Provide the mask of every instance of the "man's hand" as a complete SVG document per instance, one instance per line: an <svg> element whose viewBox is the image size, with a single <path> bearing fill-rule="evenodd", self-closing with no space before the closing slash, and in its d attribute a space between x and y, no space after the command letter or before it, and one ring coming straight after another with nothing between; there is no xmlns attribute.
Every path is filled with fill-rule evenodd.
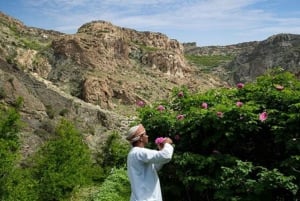
<svg viewBox="0 0 300 201"><path fill-rule="evenodd" d="M165 143L172 144L173 144L173 143L172 139L171 139L167 137L166 137L162 143L158 144L157 145L158 149L161 150L163 148Z"/></svg>
<svg viewBox="0 0 300 201"><path fill-rule="evenodd" d="M165 144L166 143L173 144L173 143L172 139L171 139L167 137L166 137L163 143Z"/></svg>

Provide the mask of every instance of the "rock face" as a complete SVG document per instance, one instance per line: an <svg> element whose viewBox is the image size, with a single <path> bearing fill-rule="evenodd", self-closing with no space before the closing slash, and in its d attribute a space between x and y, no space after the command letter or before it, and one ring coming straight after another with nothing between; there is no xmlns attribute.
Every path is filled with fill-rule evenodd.
<svg viewBox="0 0 300 201"><path fill-rule="evenodd" d="M271 68L280 67L295 74L300 77L300 35L292 34L278 34L270 37L263 41L256 41L224 46L217 46L197 47L195 43L184 43L185 53L190 55L205 56L226 56L228 55L233 56L233 59L222 63L222 65L215 68L213 73L217 74L220 76L230 84L233 85L239 82L250 82L255 80L257 76L261 75Z"/></svg>
<svg viewBox="0 0 300 201"><path fill-rule="evenodd" d="M180 85L184 83L180 79L191 75L192 68L185 62L182 44L175 40L171 40L166 36L160 33L142 32L115 26L108 22L102 21L96 21L85 24L79 28L77 33L73 35L63 35L53 40L51 46L53 50L54 59L51 63L53 67L49 73L47 79L62 87L70 93L90 103L97 104L106 109L114 109L114 99L125 104L134 104L140 97L146 100L150 97L144 97L140 94L136 93L136 88L150 88L151 83L147 81L140 82L145 78L140 75L142 71L162 77L175 80L175 84ZM132 75L134 71L137 75ZM132 78L132 82L128 80Z"/></svg>
<svg viewBox="0 0 300 201"><path fill-rule="evenodd" d="M300 35L290 34L280 34L272 36L265 40L258 43L252 50L244 52L240 54L230 63L229 63L227 68L232 74L231 80L233 83L242 82L249 82L254 80L258 76L264 73L268 69L281 66L284 69L299 75L300 69Z"/></svg>
<svg viewBox="0 0 300 201"><path fill-rule="evenodd" d="M66 118L74 122L93 151L97 149L111 131L118 131L123 134L127 131L129 124L134 120L137 108L136 102L142 101L148 104L168 97L174 87L185 86L191 90L202 91L213 88L228 86L227 82L213 73L206 73L201 71L186 60L185 54L204 55L236 55L235 59L226 69L230 73L232 82L252 79L267 69L276 65L280 65L295 72L299 72L299 35L278 35L261 42L253 42L221 47L216 46L199 48L193 43L183 45L161 33L141 32L131 29L119 27L104 21L96 21L85 24L79 28L76 34L69 35L50 30L44 30L26 26L21 22L0 12L0 105L14 105L20 96L23 100L23 106L21 110L22 119L26 125L22 131L25 150L24 155L29 154L44 141L53 135L54 125L62 118ZM225 69L226 65L219 67Z"/></svg>
<svg viewBox="0 0 300 201"><path fill-rule="evenodd" d="M115 26L108 22L96 21L85 24L79 28L77 33L72 35L65 34L50 30L44 30L26 26L21 22L0 12L0 102L4 105L13 105L20 97L24 100L21 112L22 119L26 125L22 131L24 150L24 155L30 154L45 140L49 139L53 134L56 123L62 118L66 118L74 122L93 151L99 148L99 144L103 143L107 135L113 131L126 132L129 125L135 117L137 107L135 102L142 101L149 105L154 101L167 97L173 88L184 85L192 89L207 89L225 84L215 76L199 74L196 69L188 64L184 58L183 47L178 41L169 39L166 35L160 33L140 32L130 29Z"/></svg>
<svg viewBox="0 0 300 201"><path fill-rule="evenodd" d="M240 54L244 52L249 52L253 50L259 43L258 41L254 41L252 42L247 42L236 44L224 46L210 46L198 47L197 48L196 43L184 43L185 53L188 54L204 56L223 55L231 55L235 56Z"/></svg>

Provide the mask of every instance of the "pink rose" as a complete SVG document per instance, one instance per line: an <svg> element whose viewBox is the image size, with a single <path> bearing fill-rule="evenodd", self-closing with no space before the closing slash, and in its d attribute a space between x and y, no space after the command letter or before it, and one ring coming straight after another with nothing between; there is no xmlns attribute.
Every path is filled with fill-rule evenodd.
<svg viewBox="0 0 300 201"><path fill-rule="evenodd" d="M242 102L238 101L237 103L236 101L236 106L239 107L240 107L244 104Z"/></svg>
<svg viewBox="0 0 300 201"><path fill-rule="evenodd" d="M165 107L161 105L160 104L157 108L158 111L162 111L165 110Z"/></svg>
<svg viewBox="0 0 300 201"><path fill-rule="evenodd" d="M184 115L181 114L177 116L177 120L181 120L184 119Z"/></svg>
<svg viewBox="0 0 300 201"><path fill-rule="evenodd" d="M218 117L221 118L223 117L223 112L218 111L217 114Z"/></svg>
<svg viewBox="0 0 300 201"><path fill-rule="evenodd" d="M182 91L178 93L178 97L183 97L184 95L184 93Z"/></svg>
<svg viewBox="0 0 300 201"><path fill-rule="evenodd" d="M203 102L201 106L203 109L207 109L208 105L206 102Z"/></svg>
<svg viewBox="0 0 300 201"><path fill-rule="evenodd" d="M178 134L174 136L175 141L176 140L180 140L180 136Z"/></svg>
<svg viewBox="0 0 300 201"><path fill-rule="evenodd" d="M259 116L259 120L263 122L264 121L268 118L268 116L267 112L262 112Z"/></svg>
<svg viewBox="0 0 300 201"><path fill-rule="evenodd" d="M140 100L139 102L138 100L136 104L140 107L141 107L145 106L145 102Z"/></svg>
<svg viewBox="0 0 300 201"><path fill-rule="evenodd" d="M242 89L240 88L244 88L244 84L242 83L238 83L237 86L237 88Z"/></svg>
<svg viewBox="0 0 300 201"><path fill-rule="evenodd" d="M157 144L158 145L163 143L165 139L164 137L159 137L155 139L155 144Z"/></svg>

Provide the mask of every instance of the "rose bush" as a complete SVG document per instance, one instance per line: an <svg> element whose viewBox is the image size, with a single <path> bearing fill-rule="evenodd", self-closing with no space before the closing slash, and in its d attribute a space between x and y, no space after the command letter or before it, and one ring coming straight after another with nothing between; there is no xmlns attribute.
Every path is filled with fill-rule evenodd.
<svg viewBox="0 0 300 201"><path fill-rule="evenodd" d="M200 93L190 93L185 87L174 89L173 96L152 106L139 107L140 120L145 127L150 138L149 142L152 142L163 133L168 137L172 138L175 144L175 151L173 159L161 172L161 180L164 200L280 200L292 200L300 196L298 191L300 180L300 129L299 125L300 119L300 82L292 74L276 69L265 74L252 83L238 83L236 87L215 89ZM163 105L165 110L157 110L158 105Z"/></svg>

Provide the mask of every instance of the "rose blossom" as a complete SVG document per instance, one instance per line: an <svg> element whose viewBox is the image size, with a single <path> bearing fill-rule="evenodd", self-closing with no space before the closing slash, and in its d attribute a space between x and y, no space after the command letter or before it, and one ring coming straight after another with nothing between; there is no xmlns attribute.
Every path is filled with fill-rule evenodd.
<svg viewBox="0 0 300 201"><path fill-rule="evenodd" d="M157 108L157 110L161 111L165 110L165 107L161 105L160 104Z"/></svg>
<svg viewBox="0 0 300 201"><path fill-rule="evenodd" d="M244 104L242 102L238 101L237 103L236 101L236 106L239 107L240 107Z"/></svg>
<svg viewBox="0 0 300 201"><path fill-rule="evenodd" d="M223 117L223 113L219 111L218 110L217 115L220 119L221 118Z"/></svg>
<svg viewBox="0 0 300 201"><path fill-rule="evenodd" d="M207 109L208 105L206 102L203 102L201 106L203 109Z"/></svg>
<svg viewBox="0 0 300 201"><path fill-rule="evenodd" d="M267 112L262 112L259 116L259 120L263 122L264 121L268 118L268 116Z"/></svg>
<svg viewBox="0 0 300 201"><path fill-rule="evenodd" d="M158 144L156 145L161 144L164 142L165 138L163 137L159 137L155 139L155 144Z"/></svg>
<svg viewBox="0 0 300 201"><path fill-rule="evenodd" d="M138 100L136 104L140 107L143 107L145 104L145 102L140 100L139 102Z"/></svg>
<svg viewBox="0 0 300 201"><path fill-rule="evenodd" d="M178 97L183 97L184 93L182 91L178 93Z"/></svg>
<svg viewBox="0 0 300 201"><path fill-rule="evenodd" d="M242 89L240 88L244 88L244 84L242 83L238 83L237 86L237 88Z"/></svg>
<svg viewBox="0 0 300 201"><path fill-rule="evenodd" d="M175 141L176 140L179 140L180 138L180 136L178 134L174 136Z"/></svg>
<svg viewBox="0 0 300 201"><path fill-rule="evenodd" d="M177 116L177 120L181 120L184 119L184 115L181 114Z"/></svg>

